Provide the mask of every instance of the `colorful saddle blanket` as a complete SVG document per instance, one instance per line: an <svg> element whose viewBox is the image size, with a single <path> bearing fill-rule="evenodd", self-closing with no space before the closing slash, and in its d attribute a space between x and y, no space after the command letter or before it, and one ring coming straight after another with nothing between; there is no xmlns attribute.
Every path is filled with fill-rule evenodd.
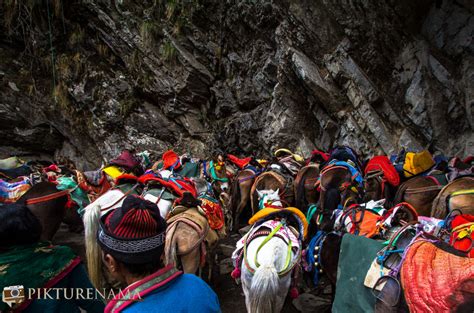
<svg viewBox="0 0 474 313"><path fill-rule="evenodd" d="M57 179L57 184L56 188L59 190L66 190L68 189L73 191L69 193L70 200L74 202L77 207L77 211L80 216L83 216L84 208L91 203L85 191L78 187L77 182L73 178L64 176Z"/></svg>
<svg viewBox="0 0 474 313"><path fill-rule="evenodd" d="M324 172L328 171L331 167L336 166L341 166L347 168L350 172L352 176L352 181L356 182L361 188L363 185L363 178L360 171L353 165L347 162L335 160L331 160L323 169L319 178L320 181L321 177L322 175L323 177Z"/></svg>
<svg viewBox="0 0 474 313"><path fill-rule="evenodd" d="M146 174L139 177L138 181L144 185L150 182L156 182L172 191L178 195L178 196L182 197L185 192L191 193L193 197L197 198L197 192L193 182L188 178L184 177L180 178L171 176L167 179L159 177L153 174Z"/></svg>
<svg viewBox="0 0 474 313"><path fill-rule="evenodd" d="M10 183L1 179L0 180L0 203L14 203L24 194L31 188L30 181L29 177L22 177L20 181Z"/></svg>
<svg viewBox="0 0 474 313"><path fill-rule="evenodd" d="M198 207L198 210L204 214L208 218L209 225L212 229L217 230L222 229L225 224L223 211L219 201L210 197L204 195L197 198L202 202Z"/></svg>
<svg viewBox="0 0 474 313"><path fill-rule="evenodd" d="M251 157L247 157L242 159L237 157L237 156L231 154L227 154L227 159L232 163L238 167L240 169L242 169L249 164L252 159Z"/></svg>
<svg viewBox="0 0 474 313"><path fill-rule="evenodd" d="M405 260L402 265L401 270L401 282L408 307L411 312L456 312L457 307L465 302L474 300L474 259L456 255L438 247L429 241L423 240L419 240L410 246L405 256Z"/></svg>
<svg viewBox="0 0 474 313"><path fill-rule="evenodd" d="M106 175L102 171L86 172L82 173L82 172L76 170L77 183L80 189L84 191L87 195L90 202L92 202L111 188L111 185L107 179Z"/></svg>
<svg viewBox="0 0 474 313"><path fill-rule="evenodd" d="M451 231L450 244L455 248L463 252L468 253L469 257L474 258L474 244L473 246L474 238L474 215L464 214L459 215L455 216L451 223Z"/></svg>
<svg viewBox="0 0 474 313"><path fill-rule="evenodd" d="M390 161L387 156L375 156L368 162L364 171L366 175L370 172L375 171L382 171L385 178L387 182L391 185L395 187L400 184L400 177L397 171Z"/></svg>

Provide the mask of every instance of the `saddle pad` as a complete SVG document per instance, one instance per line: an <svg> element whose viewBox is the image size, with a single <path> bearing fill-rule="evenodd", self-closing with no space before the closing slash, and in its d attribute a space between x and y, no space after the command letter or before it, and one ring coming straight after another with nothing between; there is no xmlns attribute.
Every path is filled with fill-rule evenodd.
<svg viewBox="0 0 474 313"><path fill-rule="evenodd" d="M14 203L24 194L32 187L29 183L30 180L25 176L21 181L10 183L0 179L0 203Z"/></svg>
<svg viewBox="0 0 474 313"><path fill-rule="evenodd" d="M213 230L208 227L208 223L207 218L202 215L202 214L198 212L197 208L188 208L188 209L172 217L167 220L167 224L170 225L174 221L183 217L189 219L199 225L202 230L208 229L208 230L204 239L207 245L211 247L217 244L218 240L220 239L217 233Z"/></svg>
<svg viewBox="0 0 474 313"><path fill-rule="evenodd" d="M389 184L396 187L400 184L400 177L397 171L390 161L387 156L375 156L370 160L366 166L365 170L365 174L371 171L376 171L381 170L384 176Z"/></svg>
<svg viewBox="0 0 474 313"><path fill-rule="evenodd" d="M425 150L418 153L411 152L407 152L405 159L405 162L403 166L404 173L405 177L409 177L417 175L422 173L426 171L432 167L435 163L429 151Z"/></svg>
<svg viewBox="0 0 474 313"><path fill-rule="evenodd" d="M332 312L336 313L357 312L365 313L374 312L375 301L376 299L372 294L371 290L364 286L365 277L370 267L378 252L384 247L382 243L374 240L349 234L343 235L339 257L335 299L332 308Z"/></svg>
<svg viewBox="0 0 474 313"><path fill-rule="evenodd" d="M25 162L21 160L21 159L15 156L13 157L12 157L0 160L0 169L12 169L16 168L20 166Z"/></svg>
<svg viewBox="0 0 474 313"><path fill-rule="evenodd" d="M206 217L209 223L210 228L216 230L221 229L224 225L224 216L222 208L218 201L214 199L210 199L205 197L200 197L197 199L201 200L201 204L202 205L198 206L199 212L202 212Z"/></svg>
<svg viewBox="0 0 474 313"><path fill-rule="evenodd" d="M227 159L232 163L238 167L239 169L243 169L245 166L249 164L252 159L251 157L248 157L241 159L231 154L227 154Z"/></svg>
<svg viewBox="0 0 474 313"><path fill-rule="evenodd" d="M474 215L465 214L461 214L456 216L451 223L452 231L450 239L450 244L455 248L461 251L469 253L469 257L474 258L474 251L473 247L474 235Z"/></svg>
<svg viewBox="0 0 474 313"><path fill-rule="evenodd" d="M474 300L474 259L458 256L440 249L432 243L424 240L419 240L412 245L406 253L405 260L401 268L401 280L407 304L411 312L451 312L455 311L456 307L468 300Z"/></svg>

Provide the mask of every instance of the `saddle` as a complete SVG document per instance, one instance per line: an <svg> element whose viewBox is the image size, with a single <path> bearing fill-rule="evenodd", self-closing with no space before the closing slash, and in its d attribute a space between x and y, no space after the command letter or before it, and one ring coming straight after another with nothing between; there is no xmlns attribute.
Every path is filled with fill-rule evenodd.
<svg viewBox="0 0 474 313"><path fill-rule="evenodd" d="M288 202L288 200L292 200L293 194L293 190L291 187L291 182L287 181L284 176L276 172L272 171L266 171L258 176L252 186L250 193L252 201L251 200L252 212L255 213L258 209L258 202L256 192L263 189L262 182L265 178L269 176L273 178L272 186L267 186L266 190L267 189L271 189L275 190L279 189L281 194L281 200Z"/></svg>
<svg viewBox="0 0 474 313"><path fill-rule="evenodd" d="M455 180L443 187L436 197L433 201L432 208L432 216L439 218L443 218L453 210L456 209L468 208L472 206L472 201L473 195L468 194L464 194L460 191L452 190L451 186L457 180ZM466 177L456 178L466 180L474 187L474 176L464 176Z"/></svg>
<svg viewBox="0 0 474 313"><path fill-rule="evenodd" d="M451 312L456 311L457 307L464 303L474 300L474 259L465 257L449 252L449 249L441 243L436 245L431 242L424 240L417 240L409 249L406 254L404 263L401 268L401 283L403 287L404 293L410 312Z"/></svg>
<svg viewBox="0 0 474 313"><path fill-rule="evenodd" d="M216 246L217 243L220 238L219 234L214 230L210 228L207 218L200 213L196 207L190 208L182 206L175 206L172 212L170 212L170 216L167 221L168 226L167 233L173 233L176 226L178 222L183 222L191 226L197 231L200 236L200 238L196 244L188 251L182 252L178 255L184 255L190 253L201 245L201 248L205 255L205 246L212 248ZM168 235L166 240L168 242Z"/></svg>
<svg viewBox="0 0 474 313"><path fill-rule="evenodd" d="M108 165L114 165L123 168L128 172L131 172L137 170L143 172L143 171L140 167L140 161L128 150L123 150L121 154L116 158L110 161ZM142 173L137 173L140 174Z"/></svg>
<svg viewBox="0 0 474 313"><path fill-rule="evenodd" d="M231 154L227 154L226 156L229 161L240 169L244 169L247 165L249 165L253 157L239 158L236 156Z"/></svg>
<svg viewBox="0 0 474 313"><path fill-rule="evenodd" d="M308 230L308 223L304 214L298 209L293 207L281 208L273 208L267 207L262 209L253 215L249 221L249 225L257 224L277 217L281 217L288 218L290 223L294 223L298 228L299 235L302 240L306 238Z"/></svg>
<svg viewBox="0 0 474 313"><path fill-rule="evenodd" d="M19 181L13 182L8 182L0 179L0 203L14 203L33 186L30 185L30 181L28 177L21 177Z"/></svg>
<svg viewBox="0 0 474 313"><path fill-rule="evenodd" d="M451 222L451 229L450 244L456 249L468 254L469 258L474 258L474 215L461 214L455 216Z"/></svg>
<svg viewBox="0 0 474 313"><path fill-rule="evenodd" d="M106 176L102 171L84 172L84 173L77 170L75 171L78 185L80 189L87 193L88 198L91 203L111 188L111 186Z"/></svg>
<svg viewBox="0 0 474 313"><path fill-rule="evenodd" d="M199 212L204 215L207 219L210 227L215 230L219 230L223 228L225 224L223 211L219 201L210 197L204 195L197 198L202 202L198 207Z"/></svg>
<svg viewBox="0 0 474 313"><path fill-rule="evenodd" d="M353 149L347 146L338 146L333 149L330 153L329 160L336 160L344 162L347 162L349 159L354 165L358 171L361 171L362 167L357 154Z"/></svg>
<svg viewBox="0 0 474 313"><path fill-rule="evenodd" d="M0 178L5 178L8 180L12 180L17 178L21 176L27 176L31 174L32 172L31 168L26 164L24 164L16 168L10 169L0 169Z"/></svg>
<svg viewBox="0 0 474 313"><path fill-rule="evenodd" d="M395 187L400 184L400 177L394 166L392 164L387 156L375 156L368 162L365 168L364 174L367 176L375 173L381 171L384 179L382 181L382 188L383 190L383 185L385 181L391 185Z"/></svg>
<svg viewBox="0 0 474 313"><path fill-rule="evenodd" d="M372 285L372 292L376 299L375 308L375 313L395 313L404 310L405 303L403 300L403 294L399 278L400 267L403 265L403 257L405 250L410 246L416 235L414 226L416 222L411 222L400 228L391 237L387 246L378 252L371 268L367 274L366 282L370 274L374 275L374 271L383 274L378 274L378 278Z"/></svg>
<svg viewBox="0 0 474 313"><path fill-rule="evenodd" d="M9 169L13 169L19 167L25 162L16 156L14 156L12 157L0 160L0 169L4 169L2 170Z"/></svg>
<svg viewBox="0 0 474 313"><path fill-rule="evenodd" d="M405 160L403 166L404 177L410 177L415 176L422 173L427 171L435 165L435 162L431 154L426 149L418 153L410 152L406 152Z"/></svg>

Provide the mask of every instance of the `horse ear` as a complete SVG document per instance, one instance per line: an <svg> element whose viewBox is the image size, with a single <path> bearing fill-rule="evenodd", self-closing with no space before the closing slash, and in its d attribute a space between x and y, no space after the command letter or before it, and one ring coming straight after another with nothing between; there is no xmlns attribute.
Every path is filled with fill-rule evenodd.
<svg viewBox="0 0 474 313"><path fill-rule="evenodd" d="M263 195L263 191L262 193L261 191L257 189L258 196L260 199Z"/></svg>
<svg viewBox="0 0 474 313"><path fill-rule="evenodd" d="M279 195L279 188L275 190L274 194Z"/></svg>

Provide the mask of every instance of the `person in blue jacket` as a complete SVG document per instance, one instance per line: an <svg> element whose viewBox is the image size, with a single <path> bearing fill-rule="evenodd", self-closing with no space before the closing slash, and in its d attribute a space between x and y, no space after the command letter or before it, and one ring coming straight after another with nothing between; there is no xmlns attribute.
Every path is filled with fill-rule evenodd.
<svg viewBox="0 0 474 313"><path fill-rule="evenodd" d="M156 204L136 196L127 196L122 206L108 213L101 218L97 240L103 252L103 260L112 277L128 286L116 295L114 299L108 303L104 312L191 312L196 313L203 312L221 312L219 302L216 294L204 281L192 274L186 274L176 269L173 265L163 266L161 258L164 250L166 227L166 222L161 216Z"/></svg>

